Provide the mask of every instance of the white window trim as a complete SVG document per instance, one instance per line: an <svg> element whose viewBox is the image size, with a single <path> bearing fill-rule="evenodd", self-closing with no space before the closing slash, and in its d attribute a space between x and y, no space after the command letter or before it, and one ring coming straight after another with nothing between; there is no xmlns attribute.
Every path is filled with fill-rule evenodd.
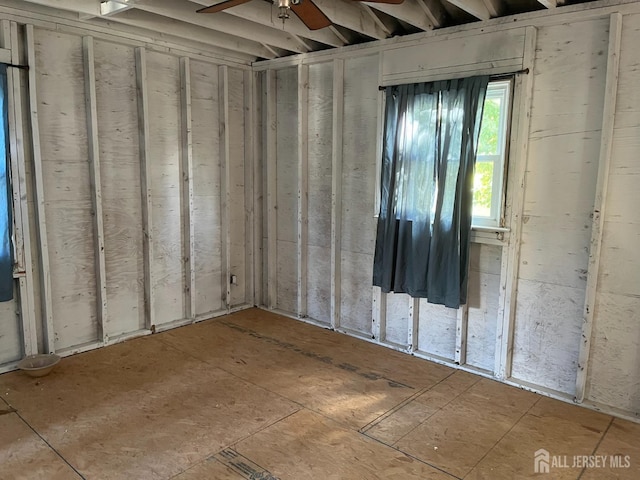
<svg viewBox="0 0 640 480"><path fill-rule="evenodd" d="M509 130L509 123L511 119L512 87L512 79L490 81L487 91L486 99L497 98L502 98L501 106L498 145L499 143L500 151L495 155L478 155L476 162L491 161L499 164L499 168L494 168L493 188L499 185L499 192L492 191L491 213L489 217L473 217L472 222L472 229L483 230L503 231L505 207L505 196L507 153L507 149Z"/></svg>

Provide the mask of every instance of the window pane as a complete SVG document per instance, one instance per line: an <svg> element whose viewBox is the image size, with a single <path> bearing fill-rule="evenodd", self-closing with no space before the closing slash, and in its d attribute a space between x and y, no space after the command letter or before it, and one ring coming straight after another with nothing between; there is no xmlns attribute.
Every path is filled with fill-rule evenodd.
<svg viewBox="0 0 640 480"><path fill-rule="evenodd" d="M494 162L490 161L476 161L474 180L473 205L472 215L475 217L491 217L492 193L492 188L494 169Z"/></svg>
<svg viewBox="0 0 640 480"><path fill-rule="evenodd" d="M487 97L485 101L478 150L478 155L496 155L500 154L499 141L501 136L500 131L501 124L500 120L501 106L502 98L491 98Z"/></svg>

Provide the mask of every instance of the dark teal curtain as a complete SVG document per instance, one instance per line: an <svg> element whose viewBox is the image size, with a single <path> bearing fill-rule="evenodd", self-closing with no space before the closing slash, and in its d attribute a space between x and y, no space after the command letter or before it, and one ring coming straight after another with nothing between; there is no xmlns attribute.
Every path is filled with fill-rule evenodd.
<svg viewBox="0 0 640 480"><path fill-rule="evenodd" d="M472 213L474 167L484 102L489 76L483 76L454 80L395 86L386 88L385 128L383 146L381 190L381 206L378 220L373 283L385 292L406 293L413 297L426 298L428 302L457 308L466 302L468 259Z"/></svg>
<svg viewBox="0 0 640 480"><path fill-rule="evenodd" d="M0 106L2 131L0 134L0 301L10 301L13 297L13 260L11 239L12 231L12 217L9 161L8 136L7 91L7 77L5 65L0 65Z"/></svg>

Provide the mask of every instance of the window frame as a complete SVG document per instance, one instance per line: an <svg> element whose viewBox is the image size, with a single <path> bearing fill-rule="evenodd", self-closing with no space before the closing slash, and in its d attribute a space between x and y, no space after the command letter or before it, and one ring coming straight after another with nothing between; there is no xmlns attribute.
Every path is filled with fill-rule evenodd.
<svg viewBox="0 0 640 480"><path fill-rule="evenodd" d="M477 155L476 164L480 162L493 162L494 166L493 171L491 203L491 211L488 217L472 216L472 229L480 230L503 229L505 225L505 212L509 146L510 141L513 107L514 78L511 76L507 78L498 78L490 80L485 100L493 98L499 98L503 100L500 107L499 130L499 153L492 155ZM495 186L499 186L499 192L495 191Z"/></svg>

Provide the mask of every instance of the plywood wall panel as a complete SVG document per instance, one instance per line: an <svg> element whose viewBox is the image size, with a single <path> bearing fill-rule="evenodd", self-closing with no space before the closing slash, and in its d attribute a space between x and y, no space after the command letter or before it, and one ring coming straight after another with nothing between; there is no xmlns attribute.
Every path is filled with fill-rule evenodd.
<svg viewBox="0 0 640 480"><path fill-rule="evenodd" d="M418 351L431 355L435 355L446 359L453 360L455 355L457 317L457 310L448 308L442 305L436 305L429 303L424 299L420 299L419 305L418 334Z"/></svg>
<svg viewBox="0 0 640 480"><path fill-rule="evenodd" d="M180 78L178 57L148 51L147 58L150 140L147 161L151 166L152 214L153 230L152 235L154 257L151 262L154 275L155 304L153 305L157 325L184 318L184 275L180 185L181 181L180 156L181 147Z"/></svg>
<svg viewBox="0 0 640 480"><path fill-rule="evenodd" d="M537 138L587 132L599 132L602 125L602 116L604 101L604 85L607 61L609 18L604 16L600 19L565 24L538 29L535 65L534 98L531 120L531 138Z"/></svg>
<svg viewBox="0 0 640 480"><path fill-rule="evenodd" d="M135 55L134 48L100 41L94 43L96 81L97 111L100 154L105 242L105 254L107 297L107 318L105 324L105 334L111 337L140 330L145 327L144 298L144 278L141 200L137 97L135 74Z"/></svg>
<svg viewBox="0 0 640 480"><path fill-rule="evenodd" d="M528 280L520 280L518 287L518 302L516 308L516 327L514 336L513 375L516 379L521 380L571 395L575 393L575 387L582 313L584 302L584 290Z"/></svg>
<svg viewBox="0 0 640 480"><path fill-rule="evenodd" d="M470 251L470 268L467 298L468 314L468 325L466 345L466 364L489 371L494 371L496 338L498 322L502 247L494 245L478 244L472 244Z"/></svg>
<svg viewBox="0 0 640 480"><path fill-rule="evenodd" d="M56 349L63 349L97 340L96 293L92 208L89 177L82 39L76 36L35 29L36 82L41 139L41 150L43 165L45 207L52 286L52 302Z"/></svg>
<svg viewBox="0 0 640 480"><path fill-rule="evenodd" d="M6 302L0 302L0 365L11 362L16 361L21 359L23 355L22 342L22 330L20 320L16 308L16 301L18 293L14 291L14 300Z"/></svg>
<svg viewBox="0 0 640 480"><path fill-rule="evenodd" d="M372 303L373 256L368 254L346 252L342 251L341 260L342 281L340 311L341 315L341 326L366 336L371 335Z"/></svg>
<svg viewBox="0 0 640 480"><path fill-rule="evenodd" d="M331 63L309 65L308 152L308 243L308 262L307 301L309 317L325 323L330 323L331 287L331 206L332 184L332 164L331 160L333 141L332 137L333 117L332 104L333 94L333 67Z"/></svg>
<svg viewBox="0 0 640 480"><path fill-rule="evenodd" d="M604 98L604 80L607 68L608 17L574 24L549 26L539 29L536 49L529 152L526 176L519 277L517 292L512 375L518 379L571 395L575 392L577 358L580 342L593 208L598 167Z"/></svg>
<svg viewBox="0 0 640 480"><path fill-rule="evenodd" d="M296 253L297 231L298 139L297 130L298 126L297 101L297 68L287 68L277 72L276 84L277 106L276 110L277 124L276 176L277 188L276 202L277 208L277 295L276 304L278 308L290 312L297 312L297 257Z"/></svg>
<svg viewBox="0 0 640 480"><path fill-rule="evenodd" d="M199 62L191 62L192 123L193 149L194 228L195 238L194 266L195 268L196 316L224 309L224 292L222 266L221 186L220 145L220 104L218 66Z"/></svg>
<svg viewBox="0 0 640 480"><path fill-rule="evenodd" d="M409 322L413 320L409 316L409 307L413 300L408 295L402 294L390 294L386 294L386 328L384 333L384 337L386 341L400 346L404 348L408 345L408 340Z"/></svg>
<svg viewBox="0 0 640 480"><path fill-rule="evenodd" d="M247 232L246 225L245 184L245 122L244 71L228 68L229 86L229 117L228 121L230 165L229 174L229 183L230 253L230 274L236 275L237 285L231 285L231 307L243 304L247 301L246 294L246 287L248 280L245 273ZM246 148L251 148L250 144Z"/></svg>
<svg viewBox="0 0 640 480"><path fill-rule="evenodd" d="M640 299L636 296L623 295L612 293L599 293L595 308L596 320L594 332L591 342L591 358L589 364L590 381L588 385L589 399L605 405L610 405L636 415L640 414Z"/></svg>
<svg viewBox="0 0 640 480"><path fill-rule="evenodd" d="M588 367L587 398L605 405L609 405L640 416L640 263L637 249L640 239L640 212L638 208L640 171L640 93L638 86L640 82L640 51L637 47L640 33L640 14L623 16L620 61L620 68L610 170L601 251L591 350Z"/></svg>
<svg viewBox="0 0 640 480"><path fill-rule="evenodd" d="M371 334L372 265L375 242L375 220L373 213L375 195L378 79L378 56L371 56L362 58L346 59L344 69L344 116L342 181L341 242L343 262L341 272L341 325L367 335ZM355 305L353 300L363 297L368 299Z"/></svg>
<svg viewBox="0 0 640 480"><path fill-rule="evenodd" d="M493 372L495 364L495 355L496 337L498 322L500 283L500 275L484 273L470 269L467 301L468 307L468 321L466 359L466 364Z"/></svg>

